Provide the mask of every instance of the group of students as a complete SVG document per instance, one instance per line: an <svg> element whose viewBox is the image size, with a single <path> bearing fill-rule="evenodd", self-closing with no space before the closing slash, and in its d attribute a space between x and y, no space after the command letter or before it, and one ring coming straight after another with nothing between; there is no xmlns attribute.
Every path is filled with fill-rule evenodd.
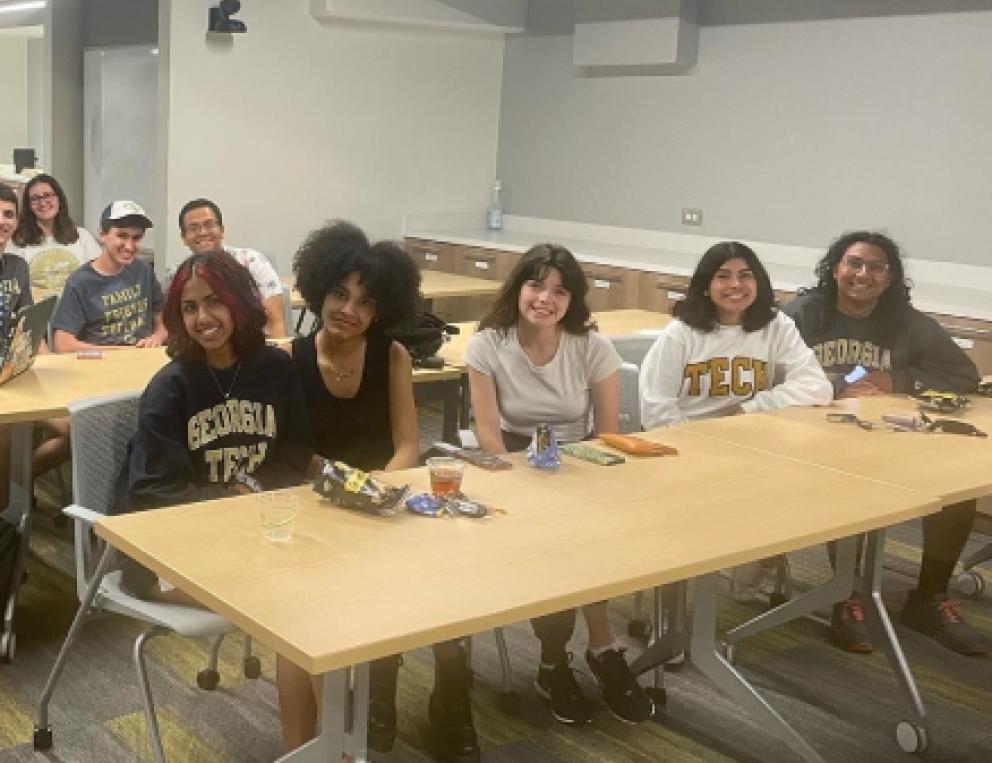
<svg viewBox="0 0 992 763"><path fill-rule="evenodd" d="M201 199L183 208L179 226L193 253L170 274L164 295L135 259L135 250L151 221L135 204L114 202L101 218L101 254L68 277L54 322L56 350L71 349L126 333L129 343L165 344L172 360L150 381L140 400L139 424L120 483L118 511L130 511L282 487L311 479L325 457L368 470L402 470L419 462L411 357L390 334L415 320L421 277L400 243L371 241L348 222L335 221L311 233L294 256L293 272L307 307L319 320L315 331L279 349L264 342L276 314L250 257L223 249L220 210ZM671 321L643 360L640 376L642 422L651 429L703 417L753 413L795 405L823 405L835 398L935 389L968 392L980 381L974 365L934 321L913 308L898 246L883 234L860 231L837 239L816 267L817 286L779 310L767 272L751 248L736 242L719 243L704 254ZM525 449L537 424L551 423L563 443L619 430L619 354L597 331L587 303L588 281L574 257L563 247L541 243L522 255L465 349L478 444L495 455ZM921 575L902 612L903 622L961 654L984 654L984 645L947 595L948 581L973 523L975 503L966 501L925 519ZM480 754L469 697L470 670L460 641L435 644L435 685L427 707L436 754L441 760L478 761ZM577 726L592 721L594 705L576 682L568 649L577 616L572 609L532 620L542 650L535 685L557 720ZM605 601L582 607L589 634L585 658L613 715L629 723L645 721L655 708L633 676L607 618ZM314 736L319 715L320 682L281 656L277 662L277 682L285 746L291 750ZM400 655L374 661L370 667L369 744L375 750L390 750L396 738L395 697ZM830 637L840 648L871 651L860 604L854 597L834 607ZM189 604L193 602L132 561L125 569L124 583L135 595ZM133 326L132 295L145 300L150 318ZM116 277L114 288L89 286ZM5 221L0 188L0 233ZM861 379L845 380L860 365Z"/></svg>

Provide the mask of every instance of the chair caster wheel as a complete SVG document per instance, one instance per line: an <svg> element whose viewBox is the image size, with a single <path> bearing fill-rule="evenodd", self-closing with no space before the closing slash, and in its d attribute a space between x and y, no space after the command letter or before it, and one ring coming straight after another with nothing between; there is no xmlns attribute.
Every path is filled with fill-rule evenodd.
<svg viewBox="0 0 992 763"><path fill-rule="evenodd" d="M4 633L0 639L0 663L7 664L12 663L16 649L16 634L12 633Z"/></svg>
<svg viewBox="0 0 992 763"><path fill-rule="evenodd" d="M35 727L33 734L33 750L43 752L50 750L53 745L53 737L50 725L45 727Z"/></svg>
<svg viewBox="0 0 992 763"><path fill-rule="evenodd" d="M209 668L205 668L197 673L196 680L198 687L203 690L208 691L215 689L219 682L219 675L218 671Z"/></svg>
<svg viewBox="0 0 992 763"><path fill-rule="evenodd" d="M899 746L905 753L922 753L928 748L929 744L928 734L926 728L911 722L903 721L897 724L896 731L896 739Z"/></svg>
<svg viewBox="0 0 992 763"><path fill-rule="evenodd" d="M774 609L784 604L789 601L789 597L785 594L781 592L773 592L769 597L769 609Z"/></svg>
<svg viewBox="0 0 992 763"><path fill-rule="evenodd" d="M959 592L964 596L973 597L981 596L985 590L985 580L980 574L974 571L968 571L958 576L956 580L956 585Z"/></svg>
<svg viewBox="0 0 992 763"><path fill-rule="evenodd" d="M664 707L667 705L667 690L663 687L646 687L645 692L654 704L656 709Z"/></svg>
<svg viewBox="0 0 992 763"><path fill-rule="evenodd" d="M261 674L261 663L259 658L255 656L250 656L243 659L243 673L245 678L254 680L260 678Z"/></svg>
<svg viewBox="0 0 992 763"><path fill-rule="evenodd" d="M652 632L651 624L644 620L634 619L628 623L627 630L629 636L645 641L650 639Z"/></svg>
<svg viewBox="0 0 992 763"><path fill-rule="evenodd" d="M521 703L520 695L514 691L500 693L498 701L499 707L504 713L511 714L515 714L519 711Z"/></svg>

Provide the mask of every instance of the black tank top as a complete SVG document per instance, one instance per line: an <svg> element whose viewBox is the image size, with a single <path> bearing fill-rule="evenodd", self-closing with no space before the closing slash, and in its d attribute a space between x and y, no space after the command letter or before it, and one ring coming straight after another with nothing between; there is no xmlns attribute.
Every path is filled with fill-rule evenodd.
<svg viewBox="0 0 992 763"><path fill-rule="evenodd" d="M329 392L321 376L316 359L315 335L295 338L292 343L293 357L303 383L304 392L309 408L316 449L321 456L346 463L364 470L382 469L394 455L389 409L389 363L391 340L374 327L365 334L367 343L361 381L357 394L352 398L337 398Z"/></svg>

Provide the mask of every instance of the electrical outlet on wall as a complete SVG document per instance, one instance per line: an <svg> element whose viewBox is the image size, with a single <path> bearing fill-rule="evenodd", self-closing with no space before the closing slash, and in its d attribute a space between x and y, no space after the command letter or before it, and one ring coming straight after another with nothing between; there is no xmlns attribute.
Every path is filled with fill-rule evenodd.
<svg viewBox="0 0 992 763"><path fill-rule="evenodd" d="M682 208L681 215L682 224L687 225L695 225L697 226L702 224L702 210L698 208Z"/></svg>

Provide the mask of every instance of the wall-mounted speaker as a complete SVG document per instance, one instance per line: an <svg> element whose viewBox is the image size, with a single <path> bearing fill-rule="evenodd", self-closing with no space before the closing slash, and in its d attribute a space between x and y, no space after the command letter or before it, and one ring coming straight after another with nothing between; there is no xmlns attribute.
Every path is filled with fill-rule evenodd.
<svg viewBox="0 0 992 763"><path fill-rule="evenodd" d="M247 33L247 27L245 23L232 17L241 10L241 4L239 0L222 0L217 6L209 8L208 25L208 32L225 34L236 33Z"/></svg>

